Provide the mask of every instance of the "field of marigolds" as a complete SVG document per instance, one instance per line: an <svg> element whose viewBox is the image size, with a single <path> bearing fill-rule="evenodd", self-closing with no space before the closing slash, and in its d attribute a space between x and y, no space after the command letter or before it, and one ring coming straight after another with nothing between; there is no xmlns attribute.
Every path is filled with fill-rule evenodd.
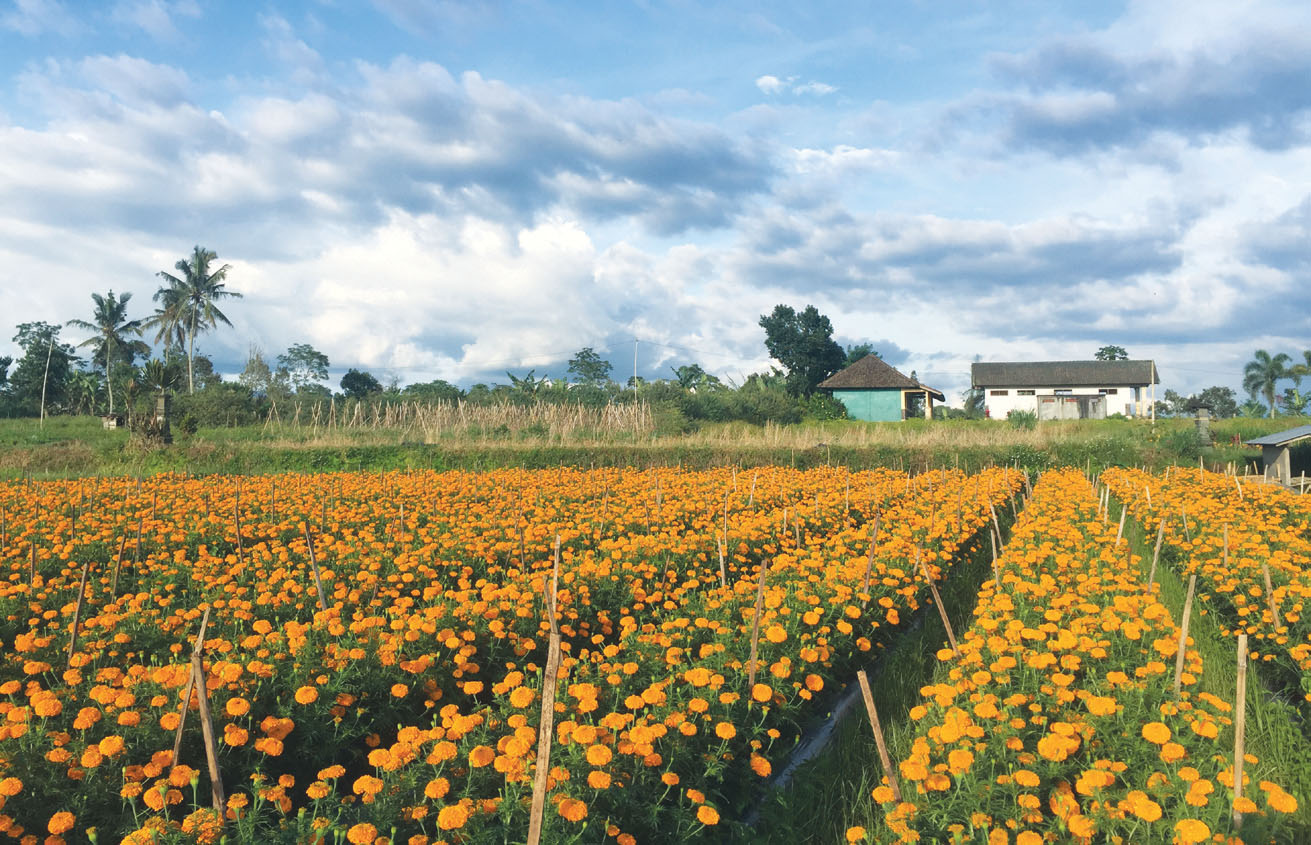
<svg viewBox="0 0 1311 845"><path fill-rule="evenodd" d="M561 471L75 480L0 485L0 539L5 577L0 590L0 832L23 841L130 841L521 842L529 838L535 785L542 789L540 842L719 841L732 834L806 724L822 716L842 686L931 601L928 579L946 579L1025 490L1018 470L907 474L881 470ZM558 630L556 684L543 683L555 626ZM554 722L546 743L537 734L544 717Z"/></svg>
<svg viewBox="0 0 1311 845"><path fill-rule="evenodd" d="M771 841L771 830L751 824L800 740L809 738L866 669L874 687L912 683L922 697L907 713L885 713L892 755L887 776L871 753L868 780L847 842L1300 842L1306 830L1299 791L1258 724L1236 759L1235 634L1251 638L1253 696L1281 695L1311 679L1311 640L1302 617L1308 502L1271 486L1208 473L1107 470L1098 489L1080 471L1054 470L1032 482L1019 470L905 472L817 470L554 470L0 482L0 833L23 842L629 843ZM943 643L932 678L879 670L881 658L937 615L938 589L966 588L972 621ZM1194 624L1179 661L1181 615L1167 591L1197 572ZM1165 549L1149 568L1158 529Z"/></svg>

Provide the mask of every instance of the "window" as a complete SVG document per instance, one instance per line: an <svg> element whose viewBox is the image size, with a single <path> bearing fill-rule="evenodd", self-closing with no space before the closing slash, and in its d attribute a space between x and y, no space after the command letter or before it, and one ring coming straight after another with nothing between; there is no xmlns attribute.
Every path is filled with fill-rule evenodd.
<svg viewBox="0 0 1311 845"><path fill-rule="evenodd" d="M1119 392L1117 388L1103 388L1099 390L1099 394L1104 395L1115 395Z"/></svg>
<svg viewBox="0 0 1311 845"><path fill-rule="evenodd" d="M1031 389L1020 389L1016 391L1017 395L1024 396L1031 396L1035 395L1035 390Z"/></svg>
<svg viewBox="0 0 1311 845"><path fill-rule="evenodd" d="M1007 396L1010 392L1007 390L990 390L988 395L995 396Z"/></svg>

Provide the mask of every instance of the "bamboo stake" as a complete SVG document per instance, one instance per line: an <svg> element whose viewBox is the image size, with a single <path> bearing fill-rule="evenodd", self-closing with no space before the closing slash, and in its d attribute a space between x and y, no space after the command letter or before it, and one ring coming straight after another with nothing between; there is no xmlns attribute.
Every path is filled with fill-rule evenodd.
<svg viewBox="0 0 1311 845"><path fill-rule="evenodd" d="M194 688L195 682L194 663L193 670L189 675L185 688L179 713L179 722L175 735L175 740L171 762L171 768L175 768L180 762L180 752L183 732L187 713L189 709L191 694ZM209 614L209 610L207 607L203 613L200 628L193 649L193 658L203 651Z"/></svg>
<svg viewBox="0 0 1311 845"><path fill-rule="evenodd" d="M199 651L194 651L191 660L192 674L198 694L199 714L211 788L211 795L214 809L218 817L220 826L223 822L226 804L218 760L217 745L210 710L202 657Z"/></svg>
<svg viewBox="0 0 1311 845"><path fill-rule="evenodd" d="M758 641L760 617L763 609L764 600L763 595L767 567L763 559L760 566L752 631L748 672L749 676L748 683L748 707L752 706L750 691L754 688L757 670Z"/></svg>
<svg viewBox="0 0 1311 845"><path fill-rule="evenodd" d="M754 503L754 496L758 474L758 469L753 471L752 479L748 503L748 508L752 507Z"/></svg>
<svg viewBox="0 0 1311 845"><path fill-rule="evenodd" d="M35 541L29 541L30 554L29 577L29 584L34 586L37 568L36 567L36 548Z"/></svg>
<svg viewBox="0 0 1311 845"><path fill-rule="evenodd" d="M112 578L111 591L111 598L116 598L119 573L128 536L124 534L121 539L120 546L116 559Z"/></svg>
<svg viewBox="0 0 1311 845"><path fill-rule="evenodd" d="M998 549L995 537L989 532L992 555L992 566L994 574L994 580L997 593L1001 593L1001 585L999 564Z"/></svg>
<svg viewBox="0 0 1311 845"><path fill-rule="evenodd" d="M236 539L239 563L244 563L244 552L242 538L242 528L240 514L240 492L238 488L234 502L234 518L236 530Z"/></svg>
<svg viewBox="0 0 1311 845"><path fill-rule="evenodd" d="M1190 577L1188 590L1184 607L1182 621L1178 643L1175 673L1173 687L1173 693L1176 698L1180 697L1183 670L1185 659L1187 638L1197 577L1195 571Z"/></svg>
<svg viewBox="0 0 1311 845"><path fill-rule="evenodd" d="M1165 518L1166 517L1162 516L1158 528L1158 532L1154 548L1147 587L1148 594L1150 594L1154 581L1154 577L1158 562L1164 534Z"/></svg>
<svg viewBox="0 0 1311 845"><path fill-rule="evenodd" d="M1146 499L1146 503L1149 510L1152 506L1150 488L1146 485L1144 485L1144 491Z"/></svg>
<svg viewBox="0 0 1311 845"><path fill-rule="evenodd" d="M1113 548L1117 548L1123 537L1123 532L1127 511L1127 505L1121 507L1122 509L1115 541Z"/></svg>
<svg viewBox="0 0 1311 845"><path fill-rule="evenodd" d="M875 555L875 549L880 529L881 519L881 513L876 511L874 523L871 533L871 537L866 569L862 589L862 593L868 597Z"/></svg>
<svg viewBox="0 0 1311 845"><path fill-rule="evenodd" d="M85 599L87 582L90 560L87 560L84 564L81 576L76 607L72 627L67 657L67 664L71 668L73 655L75 651L82 611Z"/></svg>
<svg viewBox="0 0 1311 845"><path fill-rule="evenodd" d="M550 756L553 739L555 711L554 707L558 673L561 660L561 640L555 615L556 595L558 584L560 539L557 534L555 545L555 556L553 580L548 598L550 630L546 665L543 672L542 705L538 731L538 746L527 845L539 845L549 776Z"/></svg>
<svg viewBox="0 0 1311 845"><path fill-rule="evenodd" d="M718 552L719 572L721 584L721 588L727 588L726 578L725 551L725 545L722 539L718 541Z"/></svg>
<svg viewBox="0 0 1311 845"><path fill-rule="evenodd" d="M1235 738L1233 776L1233 796L1235 805L1242 796L1246 710L1246 684L1248 649L1248 634L1242 633L1238 635L1237 658L1237 676L1235 708ZM1235 829L1241 828L1242 814L1235 808L1233 812L1233 822Z"/></svg>
<svg viewBox="0 0 1311 845"><path fill-rule="evenodd" d="M946 630L953 652L954 656L959 657L960 653L956 638L953 629L938 591L921 556L921 551L917 546L916 553L916 563L921 570L929 586L940 616Z"/></svg>
<svg viewBox="0 0 1311 845"><path fill-rule="evenodd" d="M1282 625L1281 620L1275 600L1269 568L1267 562L1263 561L1262 566L1265 590L1272 617L1276 630Z"/></svg>
<svg viewBox="0 0 1311 845"><path fill-rule="evenodd" d="M857 672L857 676L861 689L862 695L876 743L882 767L891 789L894 801L900 803L902 799L900 788L890 757L866 673L863 669Z"/></svg>
<svg viewBox="0 0 1311 845"><path fill-rule="evenodd" d="M1228 524L1224 523L1222 527L1223 531L1222 560L1222 568L1228 571L1229 555L1229 537Z"/></svg>
<svg viewBox="0 0 1311 845"><path fill-rule="evenodd" d="M307 523L303 523L303 530L316 587L319 606L321 611L327 613L327 608L324 590L311 536L308 531Z"/></svg>
<svg viewBox="0 0 1311 845"><path fill-rule="evenodd" d="M1240 501L1244 500L1244 495L1242 487L1236 474L1233 478L1239 497Z"/></svg>

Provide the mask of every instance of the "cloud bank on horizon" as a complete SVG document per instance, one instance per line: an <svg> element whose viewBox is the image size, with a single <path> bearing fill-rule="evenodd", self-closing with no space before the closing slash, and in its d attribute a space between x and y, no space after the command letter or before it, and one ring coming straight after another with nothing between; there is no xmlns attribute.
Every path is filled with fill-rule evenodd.
<svg viewBox="0 0 1311 845"><path fill-rule="evenodd" d="M846 4L648 3L627 7L444 0L381 0L348 8L307 0L256 10L197 0L126 0L102 6L59 0L7 0L0 15L0 350L18 322L88 317L92 291L133 291L143 315L161 271L201 243L233 266L228 285L246 296L227 311L237 326L203 340L224 371L235 372L252 344L272 355L299 341L324 350L338 372L352 366L408 381L503 381L506 369L561 375L574 350L592 345L625 372L638 338L640 374L652 378L691 361L734 381L769 365L757 319L778 303L819 306L843 343L873 342L894 363L958 398L973 360L1083 359L1110 342L1157 360L1168 386L1186 392L1213 384L1237 385L1254 348L1294 352L1311 346L1311 8L1303 3L994 4L962 12L929 5L854 11Z"/></svg>

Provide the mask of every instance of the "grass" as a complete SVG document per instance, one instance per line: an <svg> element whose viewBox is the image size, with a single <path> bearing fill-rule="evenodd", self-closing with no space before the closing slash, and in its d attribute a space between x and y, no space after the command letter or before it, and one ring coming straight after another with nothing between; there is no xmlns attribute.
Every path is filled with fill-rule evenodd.
<svg viewBox="0 0 1311 845"><path fill-rule="evenodd" d="M1261 779L1277 781L1299 800L1298 811L1288 820L1301 841L1311 840L1311 743L1301 729L1301 718L1297 710L1284 700L1280 690L1267 685L1272 680L1261 665L1249 662L1247 678L1245 749L1260 761L1245 768L1252 784L1245 794L1251 796ZM1200 679L1198 692L1207 692L1232 703L1236 695L1237 661L1236 641L1225 637L1204 603L1195 598L1190 623L1189 635L1203 660L1204 673ZM1158 599L1180 620L1187 591L1178 561L1164 547L1157 569ZM1147 579L1156 533L1148 537L1137 521L1127 520L1125 534L1143 562L1142 576ZM1233 727L1220 734L1220 747L1233 748ZM1112 504L1113 518L1119 519L1118 507Z"/></svg>
<svg viewBox="0 0 1311 845"><path fill-rule="evenodd" d="M1110 465L1161 467L1173 463L1195 463L1200 456L1211 466L1256 459L1257 452L1231 442L1287 427L1289 420L1224 420L1213 424L1218 447L1199 449L1190 420L1121 420L1045 422L1028 429L993 420L913 420L897 423L829 422L755 426L742 423L707 424L692 432L661 431L658 422L639 426L617 417L608 421L598 412L545 411L528 407L519 419L512 408L470 417L464 424L386 420L347 427L272 422L264 425L202 429L167 446L136 446L125 431L104 431L95 417L54 417L41 426L33 419L0 420L0 478L144 474L171 472L256 474L260 473L416 469L479 469L504 467L684 465L697 468L729 464L810 466L832 464L861 468L881 466L909 469L958 466L971 471L990 464L1017 465L1033 469L1070 465L1098 470Z"/></svg>
<svg viewBox="0 0 1311 845"><path fill-rule="evenodd" d="M883 776L877 748L863 704L857 703L837 728L827 751L798 769L789 788L774 794L764 809L756 831L770 841L830 843L843 842L847 827L860 824L871 827L875 806L870 794ZM947 632L931 601L920 607L915 620L879 658L869 675L871 690L894 764L909 752L916 727L907 714L920 700L920 688L931 682L939 664L935 653L948 644ZM970 622L983 578L991 576L991 553L984 533L979 536L983 544L965 561L952 568L947 578L938 586L954 630L961 633ZM1005 532L1011 522L1008 507L997 511Z"/></svg>

